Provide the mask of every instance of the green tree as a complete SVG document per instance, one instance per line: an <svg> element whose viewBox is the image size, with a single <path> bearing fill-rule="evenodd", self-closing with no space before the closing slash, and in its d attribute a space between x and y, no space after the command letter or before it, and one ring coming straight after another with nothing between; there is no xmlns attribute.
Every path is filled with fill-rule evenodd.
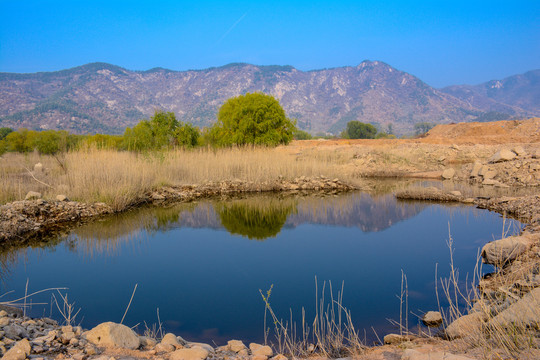
<svg viewBox="0 0 540 360"><path fill-rule="evenodd" d="M208 137L214 144L219 146L242 145L263 145L276 146L280 144L287 144L293 139L293 135L296 130L295 123L286 117L284 110L276 99L272 96L261 93L247 93L247 94L228 99L220 108L218 114L218 121L208 133Z"/></svg>
<svg viewBox="0 0 540 360"><path fill-rule="evenodd" d="M66 144L65 140L67 135L63 137L61 133L52 130L42 131L43 132L38 133L34 142L35 149L41 154L53 155L57 153L62 150L66 150Z"/></svg>
<svg viewBox="0 0 540 360"><path fill-rule="evenodd" d="M351 139L372 139L376 137L377 131L376 127L370 124L363 123L357 120L348 122L346 128L344 132L345 137Z"/></svg>
<svg viewBox="0 0 540 360"><path fill-rule="evenodd" d="M177 120L173 112L156 111L152 117L148 120L142 120L132 128L126 128L124 135L123 148L129 150L137 151L150 150L162 150L176 146L189 147L194 147L199 143L200 135L198 128L188 123L184 123Z"/></svg>
<svg viewBox="0 0 540 360"><path fill-rule="evenodd" d="M426 122L415 123L414 127L416 135L419 135L427 133L429 130L435 126L436 125L428 122Z"/></svg>
<svg viewBox="0 0 540 360"><path fill-rule="evenodd" d="M3 140L9 133L13 132L13 129L7 127L4 127L0 128L0 140Z"/></svg>
<svg viewBox="0 0 540 360"><path fill-rule="evenodd" d="M300 130L296 130L294 134L294 139L297 140L309 140L313 138L311 134L305 131Z"/></svg>
<svg viewBox="0 0 540 360"><path fill-rule="evenodd" d="M34 148L33 139L35 136L28 129L23 128L9 133L5 138L6 145L7 151L10 151L24 153L31 152Z"/></svg>
<svg viewBox="0 0 540 360"><path fill-rule="evenodd" d="M190 148L194 147L198 145L201 137L200 132L198 128L189 123L181 123L181 125L177 127L174 133L176 145L185 147Z"/></svg>

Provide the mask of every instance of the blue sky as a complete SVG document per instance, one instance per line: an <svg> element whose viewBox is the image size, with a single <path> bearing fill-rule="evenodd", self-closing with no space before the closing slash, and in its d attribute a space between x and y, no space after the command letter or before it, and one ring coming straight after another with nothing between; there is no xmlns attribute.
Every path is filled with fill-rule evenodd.
<svg viewBox="0 0 540 360"><path fill-rule="evenodd" d="M24 72L53 71L98 61L107 62L133 70L146 70L157 66L176 70L199 69L223 65L233 62L245 62L263 65L291 65L302 70L356 65L366 59L383 61L400 70L409 72L435 87L465 83L474 84L540 68L540 1L449 1L277 1L268 2L246 1L91 1L17 1L0 0L0 72Z"/></svg>

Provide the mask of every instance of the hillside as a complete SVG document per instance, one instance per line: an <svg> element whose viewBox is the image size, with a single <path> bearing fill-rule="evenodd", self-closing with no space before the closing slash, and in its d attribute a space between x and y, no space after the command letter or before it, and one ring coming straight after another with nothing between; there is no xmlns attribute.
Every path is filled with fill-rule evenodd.
<svg viewBox="0 0 540 360"><path fill-rule="evenodd" d="M78 133L121 133L128 126L132 126L140 119L151 115L155 109L174 111L179 119L201 126L211 125L216 119L217 108L227 99L242 93L260 91L271 94L280 100L289 117L296 118L300 128L314 133L323 131L340 132L351 119L375 124L384 131L390 123L396 133L412 132L416 122L448 123L474 120L491 109L453 94L432 88L417 78L379 61L365 61L355 67L344 67L311 71L301 71L289 66L259 66L247 64L231 64L221 67L202 70L174 71L158 68L145 71L132 71L104 63L94 63L62 71L28 74L0 73L0 125L16 128L25 127L35 129L63 129ZM501 111L514 116L524 116L530 113L515 105L502 105ZM490 101L499 104L494 97ZM537 81L531 85L538 87Z"/></svg>
<svg viewBox="0 0 540 360"><path fill-rule="evenodd" d="M479 109L486 112L498 112L513 115L522 115L525 110L531 115L536 115L540 114L540 70L534 70L523 74L511 76L501 80L493 80L477 85L459 85L449 86L440 90L462 100Z"/></svg>

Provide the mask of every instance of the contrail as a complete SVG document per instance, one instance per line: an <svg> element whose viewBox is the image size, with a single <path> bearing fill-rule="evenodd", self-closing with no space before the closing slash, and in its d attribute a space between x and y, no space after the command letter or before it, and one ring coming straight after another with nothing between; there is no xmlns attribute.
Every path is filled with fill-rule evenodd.
<svg viewBox="0 0 540 360"><path fill-rule="evenodd" d="M248 13L249 11L245 13L226 31L216 43L216 45L222 41L239 23L243 20Z"/></svg>

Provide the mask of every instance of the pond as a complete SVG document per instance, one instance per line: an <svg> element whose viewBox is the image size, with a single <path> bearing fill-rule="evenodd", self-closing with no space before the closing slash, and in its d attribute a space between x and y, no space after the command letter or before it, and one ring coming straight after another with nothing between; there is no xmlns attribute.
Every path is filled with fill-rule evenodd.
<svg viewBox="0 0 540 360"><path fill-rule="evenodd" d="M165 331L178 334L189 340L220 344L232 339L261 342L263 338L263 319L265 306L259 290L265 293L273 285L270 304L278 316L299 321L304 307L307 321L312 321L315 309L317 279L319 293L324 282L331 282L335 294L343 287L343 305L350 309L356 329L366 329L367 340L375 339L373 328L380 336L395 329L387 319L399 320L402 272L407 276L408 289L409 325L419 324L417 317L429 310L437 310L435 275L448 276L450 256L448 244L450 233L453 240L454 262L462 277L473 273L479 248L502 234L503 228L516 231L520 224L496 214L470 206L397 201L392 194L372 194L356 192L335 196L303 196L287 197L268 195L221 200L210 200L178 205L167 208L143 208L84 225L48 243L3 252L0 256L2 272L2 293L13 289L3 300L23 294L28 279L28 292L53 287L67 287L62 291L80 312L75 321L87 329L105 321L120 322L137 283L136 290L123 324L136 327L140 332L158 322L158 315ZM50 292L31 297L32 303L45 302L49 305L33 305L29 311L32 316L48 316L61 319Z"/></svg>

